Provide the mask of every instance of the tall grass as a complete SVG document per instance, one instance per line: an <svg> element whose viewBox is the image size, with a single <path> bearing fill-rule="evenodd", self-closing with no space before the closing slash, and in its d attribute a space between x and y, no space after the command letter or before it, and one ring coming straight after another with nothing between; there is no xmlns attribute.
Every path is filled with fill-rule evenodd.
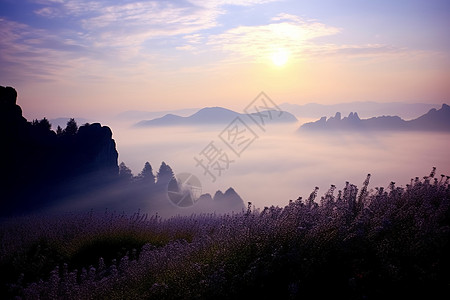
<svg viewBox="0 0 450 300"><path fill-rule="evenodd" d="M5 298L42 299L240 299L248 298L273 299L400 299L431 298L450 291L450 215L449 211L450 199L449 176L436 177L434 168L429 176L414 179L404 188L396 187L394 182L387 188L368 189L370 174L360 189L349 183L339 192L334 185L318 200L316 188L305 201L300 198L283 207L268 207L256 209L249 204L248 209L239 213L223 215L206 214L164 219L139 213L129 216L109 212L16 218L3 220L0 232L1 247L0 254L1 295Z"/></svg>

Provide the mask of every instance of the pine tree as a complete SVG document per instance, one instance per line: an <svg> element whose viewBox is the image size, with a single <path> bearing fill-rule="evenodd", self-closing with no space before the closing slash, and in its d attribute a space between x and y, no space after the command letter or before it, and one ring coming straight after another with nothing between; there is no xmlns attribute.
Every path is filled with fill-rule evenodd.
<svg viewBox="0 0 450 300"><path fill-rule="evenodd" d="M138 180L143 183L146 184L152 185L155 184L155 176L153 173L152 167L151 166L149 162L146 162L143 169L142 170L139 174L138 176Z"/></svg>
<svg viewBox="0 0 450 300"><path fill-rule="evenodd" d="M169 182L174 178L174 174L170 166L168 165L164 162L162 162L162 163L157 174L157 184L162 185L168 185Z"/></svg>
<svg viewBox="0 0 450 300"><path fill-rule="evenodd" d="M63 134L63 130L58 124L56 132L57 136L61 136Z"/></svg>
<svg viewBox="0 0 450 300"><path fill-rule="evenodd" d="M130 180L134 177L133 176L131 169L126 166L124 162L121 162L119 166L119 178L126 181L132 181Z"/></svg>
<svg viewBox="0 0 450 300"><path fill-rule="evenodd" d="M74 118L70 118L65 129L64 129L63 133L68 136L74 136L78 131L78 126Z"/></svg>

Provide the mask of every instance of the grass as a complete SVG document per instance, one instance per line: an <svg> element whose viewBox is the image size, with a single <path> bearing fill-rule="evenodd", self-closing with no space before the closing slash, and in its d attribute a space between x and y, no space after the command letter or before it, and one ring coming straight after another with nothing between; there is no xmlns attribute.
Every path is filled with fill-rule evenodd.
<svg viewBox="0 0 450 300"><path fill-rule="evenodd" d="M0 257L1 294L6 298L39 299L244 299L252 298L269 299L323 299L328 298L367 299L432 298L450 291L450 238L450 198L449 177L435 178L435 170L421 181L417 178L404 188L396 187L393 182L387 189L368 190L369 175L360 190L349 184L335 196L333 187L319 200L314 192L307 200L291 201L287 206L256 209L250 205L247 211L229 215L206 214L166 219L138 214L128 216L111 213L97 214L93 213L58 216L38 216L3 220L0 235L1 242Z"/></svg>

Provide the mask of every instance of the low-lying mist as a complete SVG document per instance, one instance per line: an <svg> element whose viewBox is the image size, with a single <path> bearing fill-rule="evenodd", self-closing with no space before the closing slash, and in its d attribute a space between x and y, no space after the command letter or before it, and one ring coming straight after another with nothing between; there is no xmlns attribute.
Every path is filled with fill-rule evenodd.
<svg viewBox="0 0 450 300"><path fill-rule="evenodd" d="M346 181L360 186L368 173L372 173L370 188L387 187L391 181L396 182L397 186L405 186L412 177L427 175L433 166L437 167L438 174L450 174L450 157L448 153L448 143L450 134L425 132L384 132L357 133L353 132L313 133L295 133L300 124L278 125L270 125L265 132L252 127L258 136L238 157L219 137L226 126L202 127L161 127L135 128L123 123L111 123L119 154L119 161L124 162L136 175L141 171L146 161L150 162L155 172L163 160L170 165L175 173L189 172L197 176L202 184L202 192L214 194L218 189L223 191L232 186L245 202L250 202L257 207L276 205L284 206L292 199L308 197L316 185L320 188L319 196L324 194L331 184L335 184L338 190L343 188ZM228 155L230 161L229 168L222 171L220 175L215 170L216 182L193 160L211 143Z"/></svg>

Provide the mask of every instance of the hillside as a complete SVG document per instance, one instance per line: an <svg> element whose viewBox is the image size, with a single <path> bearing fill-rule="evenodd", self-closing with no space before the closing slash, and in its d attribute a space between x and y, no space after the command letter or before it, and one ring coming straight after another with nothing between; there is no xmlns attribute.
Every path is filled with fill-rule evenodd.
<svg viewBox="0 0 450 300"><path fill-rule="evenodd" d="M336 194L334 185L318 200L316 188L306 199L300 198L283 207L269 207L259 210L249 205L247 210L239 213L222 215L204 214L163 220L157 215L135 214L130 216L108 212L35 217L0 220L0 293L4 299L216 299L438 299L449 292L450 244L450 197L449 176L435 176L435 169L421 180L417 177L403 189L392 182L387 189L377 188L372 192L368 189L370 174L359 189L349 182Z"/></svg>

